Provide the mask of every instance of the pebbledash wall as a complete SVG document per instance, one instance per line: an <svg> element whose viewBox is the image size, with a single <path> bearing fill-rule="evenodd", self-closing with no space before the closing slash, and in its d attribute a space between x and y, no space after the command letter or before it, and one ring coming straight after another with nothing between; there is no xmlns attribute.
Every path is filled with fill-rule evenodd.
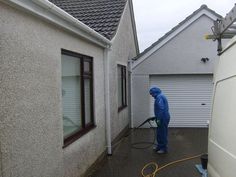
<svg viewBox="0 0 236 177"><path fill-rule="evenodd" d="M105 111L105 62L106 54L104 47L88 41L53 24L47 22L41 18L3 3L0 1L0 94L0 177L14 177L18 176L31 177L77 177L83 175L84 173L106 149L107 144L106 140ZM68 146L63 149L63 130L62 111L61 88L61 49L64 49L93 57L94 87L94 111L96 128L95 128ZM132 14L130 10L130 5L127 1L116 35L112 39L112 47L108 51L107 55L109 62L110 101L111 133L111 140L114 140L124 128L128 126L130 121L129 112L129 105L118 113L117 70L117 64L127 66L127 60L136 56L138 51L133 23Z"/></svg>
<svg viewBox="0 0 236 177"><path fill-rule="evenodd" d="M32 15L16 9L0 2L0 84L0 139L1 169L0 177L7 177L76 177L81 175L97 158L105 149L105 129L104 88L104 77L103 48L79 38L71 33L67 32ZM61 49L65 49L93 57L94 67L94 98L95 118L97 127L82 137L77 141L63 149L63 128L61 104Z"/></svg>
<svg viewBox="0 0 236 177"><path fill-rule="evenodd" d="M137 54L137 49L135 46L135 40L133 28L131 24L132 24L131 18L130 5L131 4L127 3L125 8L124 13L121 18L117 33L116 34L112 40L112 48L108 55L109 60L110 64L110 93L111 112L111 134L112 140L125 128L129 125L130 121L129 112L129 105L124 109L118 112L118 92L117 87L118 89L117 80L117 66L118 64L126 66L127 72L128 70L128 65L127 67L128 59L135 57L138 53ZM127 99L130 99L130 96L128 94L128 89L127 91ZM127 83L128 85L128 81L127 79Z"/></svg>

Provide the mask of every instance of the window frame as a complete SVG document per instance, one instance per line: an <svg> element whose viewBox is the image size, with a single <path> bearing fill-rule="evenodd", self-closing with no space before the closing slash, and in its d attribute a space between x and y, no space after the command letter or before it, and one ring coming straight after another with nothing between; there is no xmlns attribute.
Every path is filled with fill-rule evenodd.
<svg viewBox="0 0 236 177"><path fill-rule="evenodd" d="M119 112L125 108L127 107L127 69L126 69L127 67L125 65L117 64L117 75L118 77L117 82L119 78L118 74L118 70L121 69L121 92L122 92L121 96L122 103L123 104L119 105L119 100L118 103L118 112ZM119 92L118 94L118 101L119 99ZM119 85L118 86L119 88Z"/></svg>
<svg viewBox="0 0 236 177"><path fill-rule="evenodd" d="M75 57L79 59L80 61L80 65L81 85L80 92L81 96L81 121L82 125L81 126L82 128L66 138L64 137L64 133L63 135L64 143L63 148L69 145L81 137L88 132L96 127L94 117L94 95L93 91L94 89L93 80L94 76L93 71L93 57L88 56L76 53L65 49L61 49L61 56L64 55ZM90 81L90 105L91 109L90 111L91 119L89 123L87 124L85 124L85 92L84 83L85 79L89 79ZM89 71L84 71L84 64L85 62L89 62Z"/></svg>

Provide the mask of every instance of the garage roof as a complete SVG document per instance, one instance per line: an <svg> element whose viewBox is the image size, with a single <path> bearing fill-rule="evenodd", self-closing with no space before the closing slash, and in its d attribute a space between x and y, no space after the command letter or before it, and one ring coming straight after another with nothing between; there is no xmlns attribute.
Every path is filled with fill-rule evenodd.
<svg viewBox="0 0 236 177"><path fill-rule="evenodd" d="M170 36L182 26L202 11L204 15L205 14L207 15L211 14L218 18L222 18L222 16L217 13L209 8L208 9L207 5L203 4L200 8L195 11L176 26L174 27L168 32L163 36L160 38L150 46L137 56L134 58L133 59L134 61L138 60L143 56L149 52L154 48L161 43ZM203 12L203 10L206 10L206 12ZM208 12L208 14L205 13Z"/></svg>

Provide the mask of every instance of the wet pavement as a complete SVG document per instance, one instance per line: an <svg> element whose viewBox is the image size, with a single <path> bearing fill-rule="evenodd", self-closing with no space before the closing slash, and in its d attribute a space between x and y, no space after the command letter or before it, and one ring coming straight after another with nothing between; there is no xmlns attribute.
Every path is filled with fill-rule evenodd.
<svg viewBox="0 0 236 177"><path fill-rule="evenodd" d="M154 135L154 129L138 129L130 131L129 134L118 142L113 149L113 156L106 156L104 160L95 168L90 173L87 177L142 177L141 172L143 168L147 163L154 162L160 166L162 166L171 162L181 159L186 158L207 152L207 143L208 129L204 128L169 128L169 150L168 154L157 154L153 149ZM202 177L196 169L195 164L200 164L200 157L194 159L174 164L163 169L156 174L156 177ZM150 168L144 171L145 173L149 173L152 169Z"/></svg>

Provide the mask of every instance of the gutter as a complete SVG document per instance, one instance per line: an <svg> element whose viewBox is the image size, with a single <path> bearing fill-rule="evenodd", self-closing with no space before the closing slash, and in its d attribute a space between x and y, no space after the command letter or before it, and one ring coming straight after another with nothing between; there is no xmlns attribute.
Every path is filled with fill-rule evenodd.
<svg viewBox="0 0 236 177"><path fill-rule="evenodd" d="M110 156L112 155L111 135L111 121L110 104L110 89L109 72L109 62L108 53L108 49L104 49L104 70L105 70L104 74L105 82L104 81L105 87L105 119L106 117L105 124L106 133L107 151L107 155Z"/></svg>
<svg viewBox="0 0 236 177"><path fill-rule="evenodd" d="M83 23L66 12L47 0L0 0L0 1L9 5L30 13L41 18L59 26L83 38L88 40L93 43L95 43L104 48L110 48L112 44L112 42L100 34Z"/></svg>

